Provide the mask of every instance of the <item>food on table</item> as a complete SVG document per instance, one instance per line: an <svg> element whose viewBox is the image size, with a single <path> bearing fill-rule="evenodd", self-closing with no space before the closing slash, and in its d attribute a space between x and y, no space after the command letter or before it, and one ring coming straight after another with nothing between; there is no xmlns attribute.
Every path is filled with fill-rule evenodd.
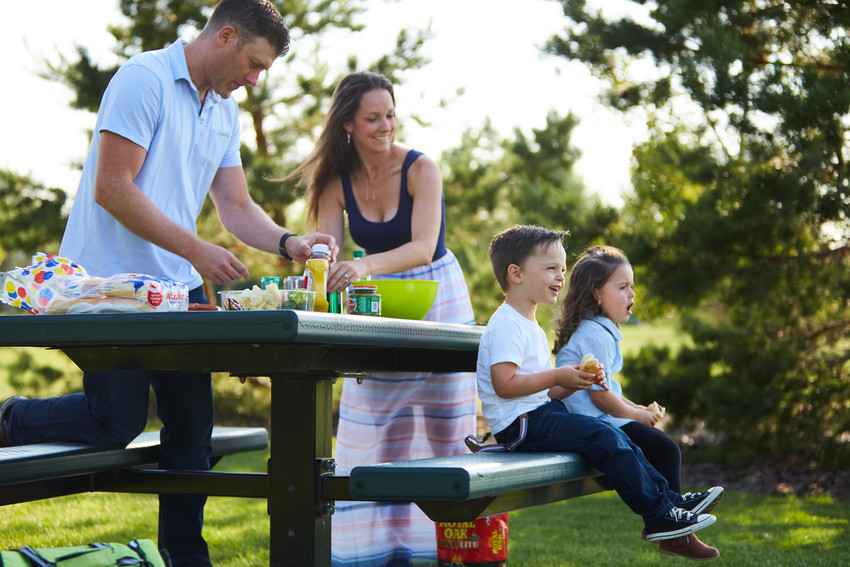
<svg viewBox="0 0 850 567"><path fill-rule="evenodd" d="M214 305L208 304L192 303L188 303L188 311L218 311L221 309Z"/></svg>
<svg viewBox="0 0 850 567"><path fill-rule="evenodd" d="M316 297L314 292L300 289L287 290L287 298L282 302L281 307L283 309L287 309L311 311L313 308L313 297Z"/></svg>
<svg viewBox="0 0 850 567"><path fill-rule="evenodd" d="M106 313L180 311L186 311L188 307L188 286L178 282L144 274L117 274L107 277L90 276L84 268L72 260L50 254L38 253L32 257L32 266L11 270L0 274L1 288L0 301L34 314Z"/></svg>
<svg viewBox="0 0 850 567"><path fill-rule="evenodd" d="M307 290L299 289L288 290L268 289L263 290L255 284L251 289L226 291L220 292L222 307L226 310L266 310L285 309L302 310L307 311L312 310L315 293Z"/></svg>

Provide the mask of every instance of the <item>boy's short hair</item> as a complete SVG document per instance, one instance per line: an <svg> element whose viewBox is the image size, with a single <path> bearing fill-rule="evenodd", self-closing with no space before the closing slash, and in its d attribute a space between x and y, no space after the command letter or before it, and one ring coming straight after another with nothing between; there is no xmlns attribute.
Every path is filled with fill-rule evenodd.
<svg viewBox="0 0 850 567"><path fill-rule="evenodd" d="M494 274L503 292L507 291L508 281L507 268L513 264L520 266L532 255L556 242L563 243L564 238L569 236L569 231L558 231L532 225L516 225L497 234L490 243L489 252Z"/></svg>

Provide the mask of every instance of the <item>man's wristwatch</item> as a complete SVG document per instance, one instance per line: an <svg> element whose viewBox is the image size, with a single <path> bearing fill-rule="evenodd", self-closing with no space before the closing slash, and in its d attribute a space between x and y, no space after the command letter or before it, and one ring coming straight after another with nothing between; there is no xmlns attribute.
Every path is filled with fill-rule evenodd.
<svg viewBox="0 0 850 567"><path fill-rule="evenodd" d="M286 232L281 238L279 242L279 251L281 255L288 260L293 261L293 259L287 252L285 246L287 241L290 237L297 236L294 232Z"/></svg>

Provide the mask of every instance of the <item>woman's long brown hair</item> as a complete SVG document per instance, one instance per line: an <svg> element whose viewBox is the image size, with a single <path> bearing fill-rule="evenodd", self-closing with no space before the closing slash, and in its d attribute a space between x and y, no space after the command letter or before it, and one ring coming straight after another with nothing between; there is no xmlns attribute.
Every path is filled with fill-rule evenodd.
<svg viewBox="0 0 850 567"><path fill-rule="evenodd" d="M299 183L307 182L308 222L316 222L318 218L319 199L322 191L334 176L344 173L352 173L360 163L360 158L353 144L349 143L344 124L353 122L363 94L378 89L383 89L389 92L395 105L393 86L389 80L380 74L369 72L355 72L344 77L337 86L334 92L330 109L325 119L322 131L310 156L294 171L281 180L284 181L298 177Z"/></svg>

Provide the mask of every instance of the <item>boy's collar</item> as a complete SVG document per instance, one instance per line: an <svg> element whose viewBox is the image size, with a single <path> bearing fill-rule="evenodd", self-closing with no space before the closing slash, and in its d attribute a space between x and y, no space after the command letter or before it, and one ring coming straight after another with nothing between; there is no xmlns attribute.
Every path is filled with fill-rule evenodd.
<svg viewBox="0 0 850 567"><path fill-rule="evenodd" d="M528 306L517 305L518 302L514 301L510 301L508 297L506 296L504 303L511 307L513 309L520 315L525 318L530 320L536 322L536 310L537 304L532 303L529 311Z"/></svg>

